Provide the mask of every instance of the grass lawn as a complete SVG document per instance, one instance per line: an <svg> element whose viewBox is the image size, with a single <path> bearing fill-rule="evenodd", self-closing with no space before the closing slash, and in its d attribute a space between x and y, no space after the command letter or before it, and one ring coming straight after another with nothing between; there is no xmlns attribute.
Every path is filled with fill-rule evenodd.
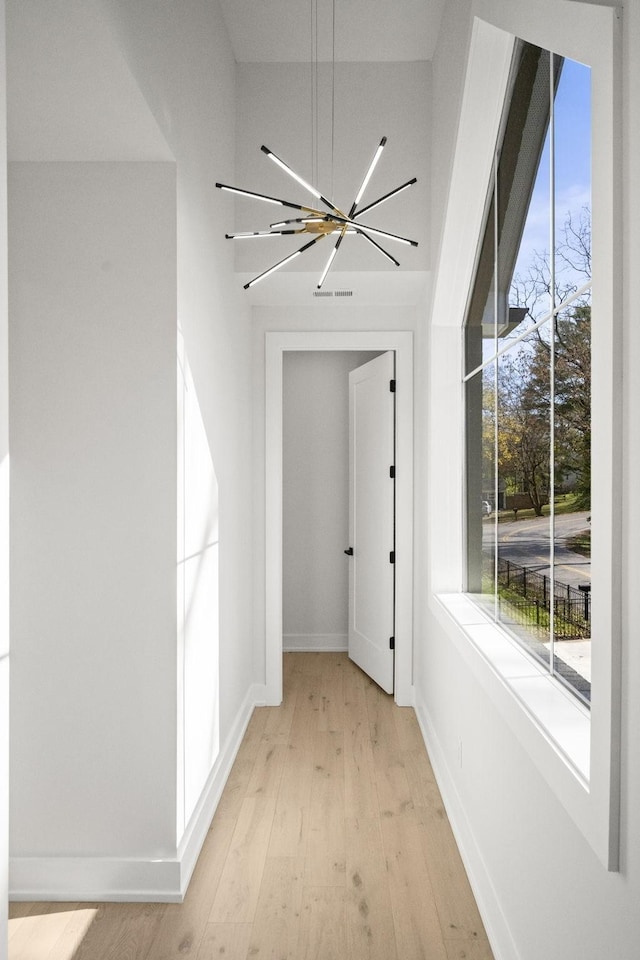
<svg viewBox="0 0 640 960"><path fill-rule="evenodd" d="M584 508L576 507L576 498L574 494L562 494L555 498L555 516L579 512ZM510 509L498 511L498 522L510 522L514 520L514 511ZM518 509L517 514L517 520L533 519L537 516L532 508L526 509ZM544 505L542 513L543 517L548 517L550 513L550 505ZM589 535L587 547L590 547L590 533ZM584 552L580 550L577 552Z"/></svg>

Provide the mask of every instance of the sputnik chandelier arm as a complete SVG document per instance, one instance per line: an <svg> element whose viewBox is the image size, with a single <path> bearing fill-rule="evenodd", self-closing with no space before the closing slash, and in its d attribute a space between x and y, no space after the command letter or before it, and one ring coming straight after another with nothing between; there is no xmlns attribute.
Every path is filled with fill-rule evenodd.
<svg viewBox="0 0 640 960"><path fill-rule="evenodd" d="M364 178L361 186L349 211L349 218L353 217L353 216L376 166L386 143L387 138L383 136L377 148Z"/></svg>
<svg viewBox="0 0 640 960"><path fill-rule="evenodd" d="M322 218L325 214L307 206L277 198L272 197L268 195L236 187L218 182L215 183L216 187L225 191L255 199L259 199L266 202L295 209L312 215L316 215Z"/></svg>
<svg viewBox="0 0 640 960"><path fill-rule="evenodd" d="M371 237L361 229L360 225L355 223L351 226L346 224L345 234L357 234L361 236L377 249L389 260L397 266L401 266L399 262ZM291 224L314 223L318 222L318 218L296 218L277 222L270 225L271 230L264 233L264 235L277 235L281 228ZM246 237L254 235L247 233L233 235L235 237L246 236ZM305 231L299 230L282 231L280 232L300 233ZM229 238L231 235L225 235Z"/></svg>
<svg viewBox="0 0 640 960"><path fill-rule="evenodd" d="M332 251L331 252L327 262L316 287L320 290L332 265L341 243L347 231L347 226L345 225L339 235Z"/></svg>
<svg viewBox="0 0 640 960"><path fill-rule="evenodd" d="M297 174L281 159L267 147L264 145L260 148L265 154L302 186L312 194L315 198L320 200L328 209L340 216L345 216L331 201L326 198L314 187Z"/></svg>
<svg viewBox="0 0 640 960"><path fill-rule="evenodd" d="M303 234L312 235L313 239L247 283L243 288L247 289L274 273L329 234L337 234L337 238L317 285L318 290L322 287L345 236L351 233L363 237L396 266L400 266L399 262L374 239L371 234L415 247L419 242L361 223L359 219L362 215L403 191L417 182L417 178L413 178L359 210L357 209L388 139L383 137L377 147L358 192L347 216L319 191L300 176L270 149L263 145L261 149L276 164L331 211L324 213L312 207L217 182L216 187L232 193L299 211L299 216L271 224L269 230L240 232L224 235L228 239L244 239Z"/></svg>
<svg viewBox="0 0 640 960"><path fill-rule="evenodd" d="M379 244L370 236L359 229L355 231L377 249L389 260L396 266L400 266L400 263Z"/></svg>
<svg viewBox="0 0 640 960"><path fill-rule="evenodd" d="M369 211L380 205L387 200L403 191L417 182L417 178L415 177L381 197L369 204L358 212L349 214L356 219Z"/></svg>
<svg viewBox="0 0 640 960"><path fill-rule="evenodd" d="M286 257L244 285L244 289L248 289L278 270L286 264L290 262L323 238L323 235L316 237L291 254Z"/></svg>
<svg viewBox="0 0 640 960"><path fill-rule="evenodd" d="M418 247L418 242L404 237L363 224L349 218L335 216L325 218L329 221L338 225L345 225L348 227L357 228L357 232L373 233L414 247Z"/></svg>

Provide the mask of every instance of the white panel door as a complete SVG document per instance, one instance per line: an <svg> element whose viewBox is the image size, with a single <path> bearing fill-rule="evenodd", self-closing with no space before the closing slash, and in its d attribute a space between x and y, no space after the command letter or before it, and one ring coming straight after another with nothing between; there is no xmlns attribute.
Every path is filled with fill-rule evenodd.
<svg viewBox="0 0 640 960"><path fill-rule="evenodd" d="M394 549L394 478L395 395L391 388L394 377L394 352L388 352L349 373L349 429L350 435L349 468L349 522L350 534L349 555L349 657L389 694L394 689Z"/></svg>

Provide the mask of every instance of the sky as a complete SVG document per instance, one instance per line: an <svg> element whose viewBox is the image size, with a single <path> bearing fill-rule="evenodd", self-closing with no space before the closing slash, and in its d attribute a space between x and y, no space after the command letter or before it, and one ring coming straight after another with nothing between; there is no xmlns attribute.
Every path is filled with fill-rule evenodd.
<svg viewBox="0 0 640 960"><path fill-rule="evenodd" d="M589 67L565 58L556 92L554 107L555 121L555 178L556 244L563 239L563 228L569 212L574 223L578 222L581 211L586 206L591 207L591 72ZM548 254L550 247L550 135L548 131L540 162L514 273L525 277L535 254ZM565 281L581 286L586 280L583 274L572 274L565 266L558 278L561 283ZM494 354L497 345L489 338L483 340L483 361L489 360ZM537 319L548 312L548 300L545 296L533 311ZM521 331L521 327L509 333L508 339L515 338ZM509 302L513 305L517 303L517 295L512 291Z"/></svg>
<svg viewBox="0 0 640 960"><path fill-rule="evenodd" d="M555 99L555 180L556 230L561 231L569 211L575 221L584 205L591 207L591 73L590 68L574 61L565 59ZM549 171L549 135L547 135L521 245L516 271L524 273L534 251L541 253L550 249L549 207L550 176Z"/></svg>

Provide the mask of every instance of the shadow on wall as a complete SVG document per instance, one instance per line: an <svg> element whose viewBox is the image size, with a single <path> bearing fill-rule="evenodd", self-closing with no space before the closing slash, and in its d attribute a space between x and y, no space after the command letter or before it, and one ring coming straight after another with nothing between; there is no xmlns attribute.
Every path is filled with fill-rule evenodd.
<svg viewBox="0 0 640 960"><path fill-rule="evenodd" d="M179 332L178 347L178 521L177 591L178 609L178 697L178 725L184 775L184 812L178 823L178 840L188 823L219 753L219 608L218 563L219 539L218 484L195 388L182 337Z"/></svg>

